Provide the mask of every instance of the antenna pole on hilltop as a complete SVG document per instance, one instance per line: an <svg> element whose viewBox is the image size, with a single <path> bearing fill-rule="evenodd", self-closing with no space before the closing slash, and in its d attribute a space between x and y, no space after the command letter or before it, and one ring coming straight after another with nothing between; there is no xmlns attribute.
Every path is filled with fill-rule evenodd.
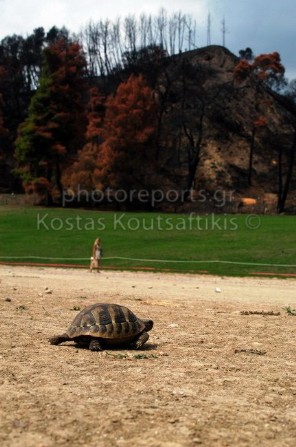
<svg viewBox="0 0 296 447"><path fill-rule="evenodd" d="M211 15L209 12L208 16L207 25L207 46L211 45Z"/></svg>
<svg viewBox="0 0 296 447"><path fill-rule="evenodd" d="M225 18L223 18L222 23L222 44L225 48L226 44L226 35L227 31Z"/></svg>

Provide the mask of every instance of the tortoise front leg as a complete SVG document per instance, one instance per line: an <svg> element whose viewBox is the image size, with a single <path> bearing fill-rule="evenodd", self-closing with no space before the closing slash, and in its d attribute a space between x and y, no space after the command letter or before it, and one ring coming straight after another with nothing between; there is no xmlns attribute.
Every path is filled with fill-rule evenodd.
<svg viewBox="0 0 296 447"><path fill-rule="evenodd" d="M61 343L66 341L70 341L71 340L65 332L64 334L57 336L56 336L49 338L49 340L50 344L55 345L57 345Z"/></svg>
<svg viewBox="0 0 296 447"><path fill-rule="evenodd" d="M138 338L133 342L131 344L131 348L135 349L139 349L140 348L146 343L149 338L149 334L148 333L144 331L144 332L140 334Z"/></svg>
<svg viewBox="0 0 296 447"><path fill-rule="evenodd" d="M103 351L103 348L99 339L94 338L94 340L93 338L89 344L89 350L94 351Z"/></svg>

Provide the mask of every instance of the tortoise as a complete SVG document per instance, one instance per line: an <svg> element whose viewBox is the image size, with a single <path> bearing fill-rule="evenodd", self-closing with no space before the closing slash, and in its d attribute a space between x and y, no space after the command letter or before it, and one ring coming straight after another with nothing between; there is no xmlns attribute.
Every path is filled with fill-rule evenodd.
<svg viewBox="0 0 296 447"><path fill-rule="evenodd" d="M64 342L72 340L81 346L86 347L92 351L101 351L107 347L129 347L135 349L141 348L147 341L149 337L148 333L153 327L153 320L140 320L129 308L116 304L98 303L86 307L80 312L76 316L66 332L60 335L50 338L49 341L52 345L57 345Z"/></svg>

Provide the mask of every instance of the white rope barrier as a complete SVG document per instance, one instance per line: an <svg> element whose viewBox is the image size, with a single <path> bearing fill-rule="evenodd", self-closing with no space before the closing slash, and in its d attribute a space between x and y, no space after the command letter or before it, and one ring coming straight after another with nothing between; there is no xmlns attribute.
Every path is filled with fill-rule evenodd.
<svg viewBox="0 0 296 447"><path fill-rule="evenodd" d="M142 262L172 263L177 263L200 264L224 264L237 265L258 266L281 267L285 267L296 268L296 265L286 264L276 264L264 263L244 262L234 261L212 260L173 260L151 259L136 258L122 257L104 257L103 260L122 260ZM16 257L6 256L4 257L0 256L0 260L20 260L24 259L29 260L29 259L53 261L89 261L90 258L64 258L50 257L28 256L20 256Z"/></svg>

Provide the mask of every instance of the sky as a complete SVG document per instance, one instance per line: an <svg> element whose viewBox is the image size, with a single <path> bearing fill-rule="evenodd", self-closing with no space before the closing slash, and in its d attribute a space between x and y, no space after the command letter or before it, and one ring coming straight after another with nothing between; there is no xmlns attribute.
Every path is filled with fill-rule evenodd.
<svg viewBox="0 0 296 447"><path fill-rule="evenodd" d="M198 45L200 47L207 45L207 21L209 13L211 17L211 44L222 44L222 20L225 19L226 29L225 42L228 49L237 55L239 50L251 47L255 55L276 51L280 53L282 62L286 68L286 75L290 80L296 78L296 53L295 49L296 27L296 0L106 0L0 0L0 41L6 36L16 34L25 36L32 33L35 28L42 27L47 31L53 26L60 27L64 26L71 32L78 33L90 20L94 22L105 19L115 20L119 17L123 18L129 15L133 15L137 17L142 13L157 15L162 7L169 14L180 11L185 14L190 14L197 23Z"/></svg>

